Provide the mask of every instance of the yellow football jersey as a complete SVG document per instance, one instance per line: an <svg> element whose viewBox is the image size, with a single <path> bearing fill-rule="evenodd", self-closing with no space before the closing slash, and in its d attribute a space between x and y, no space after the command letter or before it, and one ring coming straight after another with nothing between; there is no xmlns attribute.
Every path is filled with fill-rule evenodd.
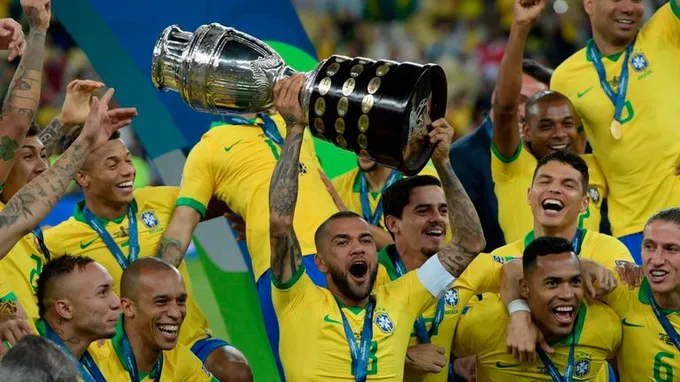
<svg viewBox="0 0 680 382"><path fill-rule="evenodd" d="M351 211L363 216L361 200L361 190L359 174L360 169L357 167L350 171L334 178L332 182L335 189L347 208ZM371 213L375 212L379 202L382 196L382 192L369 192L369 201ZM435 169L428 164L418 175L430 175L439 178ZM385 227L384 222L384 213L379 220L380 227ZM404 178L402 174L398 179Z"/></svg>
<svg viewBox="0 0 680 382"><path fill-rule="evenodd" d="M594 66L587 52L593 42L589 41L585 48L577 52L559 66L552 77L551 88L564 94L570 98L582 120L586 133L608 182L609 192L608 200L609 218L614 236L618 237L642 231L645 223L652 214L662 209L680 205L680 178L673 173L680 162L680 126L676 121L680 120L680 99L674 95L680 86L680 73L677 68L680 45L680 11L674 1L670 1L655 13L639 32L630 58L629 77L625 106L622 115L623 134L621 140L615 140L610 132L610 126L614 116L614 106L602 89ZM622 53L602 58L608 80L616 92L623 62Z"/></svg>
<svg viewBox="0 0 680 382"><path fill-rule="evenodd" d="M192 207L204 216L209 200L214 196L225 203L246 221L246 238L256 281L270 267L269 216L269 185L281 148L267 137L262 128L256 125L223 125L210 129L191 151L185 164L179 198L176 204ZM313 236L317 228L329 217L338 211L319 174L320 166L316 157L311 134L305 130L299 165L299 187L294 224L303 254L312 254L316 252ZM281 134L285 136L285 123L279 114L272 116Z"/></svg>
<svg viewBox="0 0 680 382"><path fill-rule="evenodd" d="M114 280L116 293L120 294L120 280L124 271L99 236L88 224L82 213L84 202L79 202L73 216L66 221L44 232L46 244L55 258L67 254L85 256L89 256L106 268ZM140 249L139 257L155 256L159 243L173 213L178 191L177 187L144 187L134 191L134 200L132 205L137 217L138 240ZM178 268L184 279L188 295L186 317L180 333L180 343L190 347L197 341L211 335L207 322L194 297L190 277L184 262ZM113 221L97 218L121 249L125 256L129 256L129 227L127 214Z"/></svg>
<svg viewBox="0 0 680 382"><path fill-rule="evenodd" d="M163 351L163 359L160 382L166 382L184 381L189 382L212 382L217 381L196 356L185 346L179 343L171 351ZM92 343L88 349L98 367L107 381L129 381L130 377L122 349L122 341L123 331L121 318L115 338L109 340ZM140 373L138 382L155 382L155 376L151 374Z"/></svg>
<svg viewBox="0 0 680 382"><path fill-rule="evenodd" d="M301 381L353 381L351 356L343 325L338 302L328 289L315 286L302 266L286 284L279 284L273 278L272 298L281 331L280 353L287 380L292 382ZM399 381L403 380L405 357L414 321L435 299L423 286L414 271L373 291L376 303L373 318L373 332L367 372L367 380ZM357 340L361 338L365 308L350 308L343 306L342 310Z"/></svg>
<svg viewBox="0 0 680 382"><path fill-rule="evenodd" d="M516 154L511 158L505 158L492 143L491 168L492 176L494 183L494 191L498 200L499 216L499 223L503 231L506 242L511 242L522 238L527 231L532 229L534 220L531 209L527 200L528 191L532 184L533 176L538 162L534 156L520 143ZM594 231L599 231L601 216L601 203L607 192L606 182L602 173L594 159L589 155L582 155L589 167L589 178L588 193L591 200L585 212L579 216L579 227Z"/></svg>
<svg viewBox="0 0 680 382"><path fill-rule="evenodd" d="M39 315L36 295L38 278L46 261L46 259L42 252L35 243L33 234L31 233L21 238L5 257L0 262L0 274L5 276L9 287L15 294L30 319L38 319ZM0 209L4 209L4 204L0 202Z"/></svg>
<svg viewBox="0 0 680 382"><path fill-rule="evenodd" d="M629 262L633 262L632 256L624 244L614 237L596 232L592 232L588 230L581 230L580 238L575 253L581 258L591 260L611 270L616 274L615 268L617 264L623 261ZM524 250L534 239L534 231L531 231L522 239L511 243L492 251L491 255L498 262L503 263L507 260L522 257Z"/></svg>
<svg viewBox="0 0 680 382"><path fill-rule="evenodd" d="M501 271L503 265L494 261L489 254L479 254L469 265L463 273L455 282L451 289L444 295L444 318L430 339L432 344L444 348L444 354L450 354L456 325L463 309L475 295L486 293L500 293ZM404 381L443 382L448 380L449 360L447 356L447 363L439 373L420 373L409 369L405 374ZM385 268L391 280L397 280L399 276L388 252L393 250L394 246L390 245L379 252L379 261ZM434 322L437 308L437 302L433 302L422 314L426 329L430 331ZM420 344L414 328L412 327L411 337L408 347ZM376 282L376 287L383 286Z"/></svg>
<svg viewBox="0 0 680 382"><path fill-rule="evenodd" d="M680 376L680 354L657 319L650 305L649 284L645 278L640 286L632 291L626 286L621 284L605 298L606 303L617 313L622 322L623 340L617 356L618 369L622 382L665 381L676 381ZM680 331L680 311L663 310L669 320L676 331Z"/></svg>
<svg viewBox="0 0 680 382"><path fill-rule="evenodd" d="M0 300L3 301L16 301L16 296L12 291L8 283L8 282L4 276L0 274ZM2 312L4 311L0 310L0 314L4 313Z"/></svg>
<svg viewBox="0 0 680 382"><path fill-rule="evenodd" d="M507 349L506 342L506 327L510 319L505 306L498 295L486 294L483 299L471 306L459 320L454 340L454 354L458 357L477 355L477 380L487 382L504 381L540 381L553 382L540 358L532 363L519 363ZM602 368L607 368L606 360L614 357L621 341L621 323L613 310L601 302L581 303L573 331L575 343L573 373L574 379L606 381L607 374L602 372ZM571 335L552 345L556 352L548 356L562 376L565 371L572 338Z"/></svg>

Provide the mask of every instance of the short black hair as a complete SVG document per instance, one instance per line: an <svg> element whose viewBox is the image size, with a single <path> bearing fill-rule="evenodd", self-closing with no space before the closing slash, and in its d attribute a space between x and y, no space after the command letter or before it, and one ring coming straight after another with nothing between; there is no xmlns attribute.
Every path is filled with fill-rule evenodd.
<svg viewBox="0 0 680 382"><path fill-rule="evenodd" d="M320 248L320 242L322 237L326 232L328 225L332 222L336 220L347 218L358 218L363 220L363 217L356 213L348 210L349 211L341 211L337 212L332 215L327 219L316 229L314 237L315 245L318 253Z"/></svg>
<svg viewBox="0 0 680 382"><path fill-rule="evenodd" d="M525 108L525 113L527 116L536 114L536 107L539 103L546 102L557 102L559 101L568 104L575 118L576 116L573 105L567 96L559 92L551 90L544 90L535 94L526 101Z"/></svg>
<svg viewBox="0 0 680 382"><path fill-rule="evenodd" d="M562 163L570 166L576 170L581 174L582 188L582 194L584 195L587 193L589 184L589 169L587 164L581 156L565 150L559 150L547 155L538 162L532 178L532 185L536 177L540 168L553 161Z"/></svg>
<svg viewBox="0 0 680 382"><path fill-rule="evenodd" d="M41 128L38 126L36 122L32 121L28 131L26 135L26 137L32 137L37 136L40 132Z"/></svg>
<svg viewBox="0 0 680 382"><path fill-rule="evenodd" d="M541 64L535 60L531 59L523 59L522 64L522 72L528 75L533 78L537 81L549 86L551 81L552 76L554 71L546 66Z"/></svg>
<svg viewBox="0 0 680 382"><path fill-rule="evenodd" d="M410 203L410 194L413 189L426 186L436 186L441 187L441 183L436 177L429 175L418 175L410 177L402 178L383 191L382 196L382 201L384 212L384 221L389 215L401 219L404 208ZM394 240L394 234L388 231Z"/></svg>
<svg viewBox="0 0 680 382"><path fill-rule="evenodd" d="M675 207L671 208L667 208L657 212L649 218L645 226L646 227L651 224L657 221L670 222L674 223L680 227L680 207Z"/></svg>
<svg viewBox="0 0 680 382"><path fill-rule="evenodd" d="M522 259L523 269L525 274L530 270L536 266L538 258L542 256L561 254L567 252L573 252L572 244L564 238L546 236L537 238L530 243L524 250Z"/></svg>
<svg viewBox="0 0 680 382"><path fill-rule="evenodd" d="M41 272L37 282L37 297L40 317L43 317L47 309L45 305L45 297L50 283L56 278L71 274L76 268L83 269L89 264L95 262L95 260L86 256L73 256L68 254L54 259L46 263Z"/></svg>
<svg viewBox="0 0 680 382"><path fill-rule="evenodd" d="M67 150L80 134L82 130L83 126L78 127L73 129L61 139L60 143L60 147L62 151ZM112 133L109 139L110 140L120 139L120 132L117 130Z"/></svg>

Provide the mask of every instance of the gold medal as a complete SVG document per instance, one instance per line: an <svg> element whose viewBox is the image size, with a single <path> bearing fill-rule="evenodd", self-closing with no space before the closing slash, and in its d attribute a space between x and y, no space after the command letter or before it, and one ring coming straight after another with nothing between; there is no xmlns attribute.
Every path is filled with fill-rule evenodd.
<svg viewBox="0 0 680 382"><path fill-rule="evenodd" d="M622 126L620 122L616 120L612 121L612 122L610 126L610 130L612 137L616 140L620 140L622 137Z"/></svg>

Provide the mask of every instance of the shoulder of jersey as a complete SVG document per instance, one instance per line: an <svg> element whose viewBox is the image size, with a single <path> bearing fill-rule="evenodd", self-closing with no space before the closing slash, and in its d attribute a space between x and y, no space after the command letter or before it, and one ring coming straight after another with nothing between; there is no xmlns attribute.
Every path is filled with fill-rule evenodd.
<svg viewBox="0 0 680 382"><path fill-rule="evenodd" d="M585 57L586 53L586 49L584 47L573 54L565 60L555 69L553 73L553 77L558 76L567 76L567 72L572 69L579 65L581 65L586 61Z"/></svg>
<svg viewBox="0 0 680 382"><path fill-rule="evenodd" d="M587 316L600 322L606 325L612 321L620 322L618 315L606 304L600 301L596 300L590 300L584 299L588 309Z"/></svg>
<svg viewBox="0 0 680 382"><path fill-rule="evenodd" d="M179 192L179 188L174 186L148 186L139 188L134 191L134 196L139 208L143 208L143 206L162 207L174 208Z"/></svg>
<svg viewBox="0 0 680 382"><path fill-rule="evenodd" d="M626 248L624 244L618 239L612 236L598 232L589 230L587 234L591 236L591 239L596 247L600 247L600 250L605 250L611 252L612 249L617 248L622 249L622 250Z"/></svg>

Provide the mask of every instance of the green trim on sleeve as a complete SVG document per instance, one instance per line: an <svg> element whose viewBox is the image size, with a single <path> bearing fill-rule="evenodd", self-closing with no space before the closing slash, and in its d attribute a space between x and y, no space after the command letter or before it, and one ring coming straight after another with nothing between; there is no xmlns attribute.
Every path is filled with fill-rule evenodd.
<svg viewBox="0 0 680 382"><path fill-rule="evenodd" d="M508 164L514 162L519 156L522 150L522 142L520 141L518 145L518 147L515 153L512 157L508 158L503 155L496 146L492 141L491 148L491 149L495 156L502 162Z"/></svg>
<svg viewBox="0 0 680 382"><path fill-rule="evenodd" d="M671 5L670 5L673 12L678 19L680 19L680 5L678 5L676 0L672 0L670 1Z"/></svg>
<svg viewBox="0 0 680 382"><path fill-rule="evenodd" d="M10 292L10 293L4 296L0 297L0 301L6 302L17 301L17 298L14 292Z"/></svg>
<svg viewBox="0 0 680 382"><path fill-rule="evenodd" d="M207 212L207 207L200 202L192 198L186 197L180 197L176 202L176 206L184 206L189 207L193 209L198 212L201 216L201 218L204 218Z"/></svg>
<svg viewBox="0 0 680 382"><path fill-rule="evenodd" d="M298 269L288 281L282 284L275 276L272 271L271 279L273 286L280 290L285 290L289 289L294 286L297 281L301 278L305 271L304 263L302 263Z"/></svg>

